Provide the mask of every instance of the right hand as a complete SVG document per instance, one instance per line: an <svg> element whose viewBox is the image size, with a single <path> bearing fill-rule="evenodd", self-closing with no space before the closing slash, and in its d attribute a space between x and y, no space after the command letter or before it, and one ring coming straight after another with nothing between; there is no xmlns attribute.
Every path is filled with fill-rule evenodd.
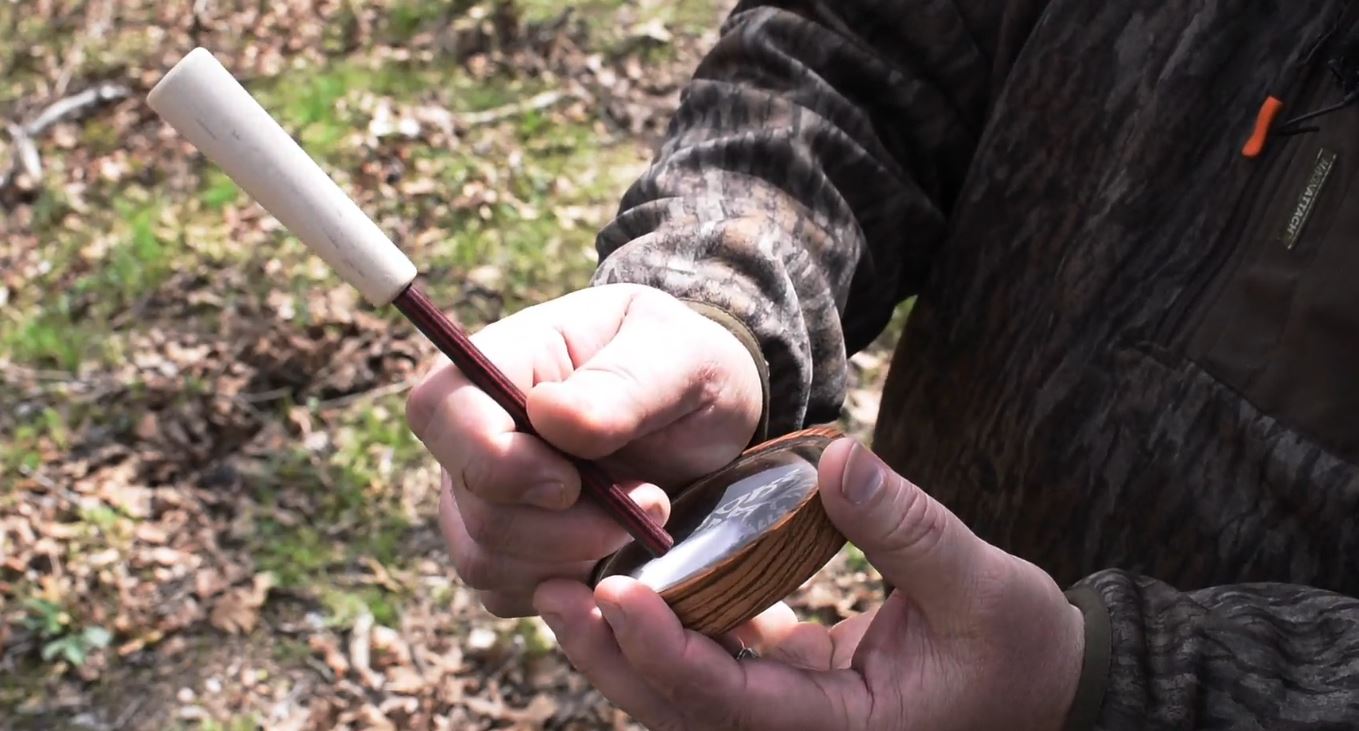
<svg viewBox="0 0 1359 731"><path fill-rule="evenodd" d="M599 461L655 520L664 521L670 512L666 491L732 461L752 440L763 405L759 372L749 352L732 333L664 292L639 285L617 284L584 289L522 311L482 329L471 340L526 394L529 420L544 440L575 456ZM458 573L492 613L504 617L530 615L534 588L549 578L585 580L594 564L630 541L628 534L591 500L582 498L577 471L536 437L517 432L510 416L444 358L411 393L407 405L408 424L444 469L439 521Z"/></svg>

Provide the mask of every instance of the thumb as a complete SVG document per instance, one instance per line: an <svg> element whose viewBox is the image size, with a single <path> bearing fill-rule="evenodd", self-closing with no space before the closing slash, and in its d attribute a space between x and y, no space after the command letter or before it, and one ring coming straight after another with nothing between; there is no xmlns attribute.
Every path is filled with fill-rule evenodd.
<svg viewBox="0 0 1359 731"><path fill-rule="evenodd" d="M887 467L877 456L851 439L841 439L826 448L819 465L819 491L827 515L847 539L859 547L873 566L927 616L941 619L966 611L978 568L990 558L990 546L974 535L959 519L922 490Z"/></svg>
<svg viewBox="0 0 1359 731"><path fill-rule="evenodd" d="M724 377L723 369L709 365L711 347L693 335L692 323L674 321L677 316L701 317L684 309L680 314L643 312L623 319L616 334L606 344L562 381L538 383L527 395L529 418L545 439L571 453L591 460L609 456L633 441L672 424L692 412L713 406L712 395L726 390L709 382Z"/></svg>

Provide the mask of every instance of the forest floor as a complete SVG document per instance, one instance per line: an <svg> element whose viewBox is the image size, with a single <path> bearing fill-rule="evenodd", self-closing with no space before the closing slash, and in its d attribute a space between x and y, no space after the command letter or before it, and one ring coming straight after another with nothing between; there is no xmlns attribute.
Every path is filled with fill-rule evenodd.
<svg viewBox="0 0 1359 731"><path fill-rule="evenodd" d="M147 109L144 95L166 69L195 44L211 48L421 267L429 293L471 328L583 285L595 265L593 238L628 184L645 168L683 83L712 42L728 4L724 0L300 1L0 0L0 92L0 668L0 727L23 729L631 728L631 724L572 671L541 621L497 619L485 613L451 573L434 520L438 475L403 421L404 394L432 360L433 350L396 316L367 306ZM878 597L879 582L851 548L793 597L804 616L832 623ZM871 427L887 338L857 359L844 425L861 436Z"/></svg>

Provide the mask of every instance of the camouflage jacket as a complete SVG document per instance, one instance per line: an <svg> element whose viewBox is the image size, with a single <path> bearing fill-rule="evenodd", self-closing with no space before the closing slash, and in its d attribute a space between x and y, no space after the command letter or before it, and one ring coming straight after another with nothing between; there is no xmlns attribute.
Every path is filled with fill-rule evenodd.
<svg viewBox="0 0 1359 731"><path fill-rule="evenodd" d="M845 391L846 357L878 335L898 302L918 296L887 380L874 446L894 467L936 495L986 539L1051 571L1087 614L1088 649L1077 721L1103 729L1359 727L1359 591L1359 530L1352 529L1359 481L1359 200L1346 201L1359 164L1359 104L1278 128L1257 157L1242 154L1267 97L1283 102L1283 119L1336 105L1359 86L1359 11L1342 0L867 0L839 2L742 2L688 86L655 163L625 196L618 217L600 233L598 282L637 281L722 309L752 335L768 368L768 419L774 433L836 418Z"/></svg>

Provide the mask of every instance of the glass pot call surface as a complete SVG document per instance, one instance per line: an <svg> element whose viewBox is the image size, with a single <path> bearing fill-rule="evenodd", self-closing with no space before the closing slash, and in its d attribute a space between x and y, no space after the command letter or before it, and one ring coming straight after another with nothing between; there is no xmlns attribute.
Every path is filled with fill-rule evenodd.
<svg viewBox="0 0 1359 731"><path fill-rule="evenodd" d="M818 446L799 445L771 452L752 454L696 484L676 499L668 527L677 543L665 556L652 559L639 546L631 545L621 551L604 571L604 575L628 575L659 593L683 583L740 551L791 515L815 493L817 486L817 465L822 449Z"/></svg>

